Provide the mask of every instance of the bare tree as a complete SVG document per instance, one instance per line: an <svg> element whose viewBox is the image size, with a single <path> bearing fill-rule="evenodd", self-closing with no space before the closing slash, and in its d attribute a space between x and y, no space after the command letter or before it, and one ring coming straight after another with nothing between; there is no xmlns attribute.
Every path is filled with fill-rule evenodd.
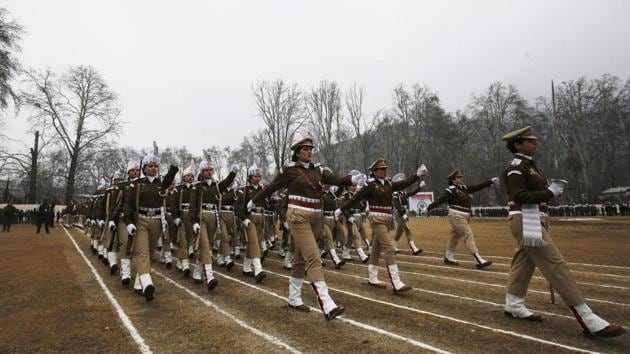
<svg viewBox="0 0 630 354"><path fill-rule="evenodd" d="M288 159L290 147L297 132L301 127L304 122L304 107L302 93L295 84L288 85L279 79L273 82L263 81L259 81L254 84L252 89L255 101L257 106L258 114L264 122L267 128L268 139L276 169L279 170Z"/></svg>
<svg viewBox="0 0 630 354"><path fill-rule="evenodd" d="M363 111L364 90L363 86L357 87L356 83L352 83L354 84L346 91L345 100L346 109L348 113L353 132L353 136L360 151L361 170L368 167L370 163L369 159L372 145L371 139L371 135L374 128L375 120L373 119L369 120L364 116Z"/></svg>
<svg viewBox="0 0 630 354"><path fill-rule="evenodd" d="M72 67L60 78L49 70L43 73L31 71L27 74L31 90L22 92L20 101L31 110L32 114L29 119L34 126L42 130L50 129L54 131L57 143L63 147L69 158L69 165L67 169L65 199L69 200L74 198L76 174L82 156L87 150L111 136L119 134L122 124L119 118L120 109L117 103L117 96L108 86L104 80L92 67L86 66Z"/></svg>
<svg viewBox="0 0 630 354"><path fill-rule="evenodd" d="M8 104L8 97L16 98L16 95L10 83L14 78L16 74L20 72L20 65L14 53L20 52L20 48L18 44L24 29L16 22L8 18L8 11L0 6L0 109L6 108Z"/></svg>
<svg viewBox="0 0 630 354"><path fill-rule="evenodd" d="M341 91L337 83L333 81L321 80L318 85L310 90L306 97L306 107L308 115L308 121L317 147L325 163L332 169L336 171L339 166L336 160L337 145L343 136L342 111Z"/></svg>

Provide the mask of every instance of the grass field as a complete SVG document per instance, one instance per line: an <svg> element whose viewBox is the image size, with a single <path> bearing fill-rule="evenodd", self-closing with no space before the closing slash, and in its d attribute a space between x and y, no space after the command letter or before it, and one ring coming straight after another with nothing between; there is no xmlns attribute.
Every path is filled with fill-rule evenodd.
<svg viewBox="0 0 630 354"><path fill-rule="evenodd" d="M243 276L239 263L230 271L215 267L219 287L211 293L175 271L155 261L153 275L156 288L156 299L148 304L130 289L122 287L118 276L110 276L108 270L90 251L88 238L82 230L57 227L49 234L35 234L31 225L15 225L11 233L0 233L0 324L0 352L208 352L213 353L260 352L444 352L489 353L630 352L630 334L609 340L586 337L558 295L556 304L551 304L547 281L537 272L532 280L527 300L528 307L546 317L542 324L505 318L502 307L510 261L515 245L503 218L474 219L472 226L481 255L495 263L487 270L477 271L462 243L458 249L459 268L441 263L449 227L446 219L414 219L409 222L417 244L426 251L420 256L411 256L406 247L397 257L403 280L415 289L403 295L393 295L389 282L386 290L367 287L367 266L355 261L336 271L329 260L325 275L332 297L346 308L345 314L334 321L325 321L310 286L303 286L303 300L316 311L304 314L289 309L286 304L288 271L283 270L280 256L272 252L263 265L269 276L262 284L255 284L252 278ZM557 218L551 220L551 234L570 266L591 307L609 321L630 327L630 218L603 218L599 220L572 220ZM383 262L380 280L388 281Z"/></svg>

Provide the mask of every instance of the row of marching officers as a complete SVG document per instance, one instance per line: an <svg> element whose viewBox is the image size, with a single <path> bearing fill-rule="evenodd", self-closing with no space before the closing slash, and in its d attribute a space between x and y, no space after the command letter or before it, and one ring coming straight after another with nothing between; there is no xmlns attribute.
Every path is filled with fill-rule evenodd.
<svg viewBox="0 0 630 354"><path fill-rule="evenodd" d="M128 167L128 179L115 178L114 185L95 198L92 216L92 246L110 268L112 275L118 271L118 252L123 254L120 260L120 272L123 286L131 283L131 257L135 266L134 289L148 301L153 300L155 288L150 275L152 259L156 250L160 249L167 267L171 265L173 249L178 269L188 278L191 273L195 283L203 283L210 292L219 284L213 275L213 245L217 246L217 263L229 270L233 267L239 245L245 245L242 272L259 283L267 277L262 265L269 247L273 246L276 219L269 209L269 200L279 189L285 192L276 207L283 234L281 248L285 258L285 268L290 268L288 306L299 311L309 311L302 301L302 286L305 280L310 283L325 318L330 321L344 312L344 307L333 300L328 290L322 266L322 257L329 254L337 270L349 259L348 250L353 247L362 262L368 265L368 285L377 288L386 288L387 284L379 280L379 259L383 257L390 282L395 295L412 290L411 286L402 281L395 259L396 243L388 234L397 215L399 227L397 238L404 234L409 237L404 210L404 189L417 184L416 192L425 185L421 178L429 172L424 165L418 166L416 174L389 179L387 162L380 157L369 168L369 177L355 170L344 176L334 174L331 170L313 162L313 140L306 137L292 146L292 161L284 166L270 183L263 186L261 171L254 165L247 169L247 184L240 188L234 183L239 167L232 166L227 177L219 182L214 177L214 166L208 161L201 162L197 179L190 167L182 172L182 183L176 186L172 183L179 168L171 165L164 177L158 175L160 159L152 153L144 157L138 167L132 163ZM463 184L463 175L456 170L449 178L449 186L432 207L443 202L449 201L449 220L452 226L451 238L444 262L451 265L457 264L452 257L455 245L463 237L479 270L492 264L479 256L469 227L470 193L499 182L498 178L469 187ZM574 281L554 282L557 289L569 302L578 320L583 319L585 330L604 336L618 334L622 330L596 317L585 304L579 303L582 295L573 295ZM541 317L528 311L523 304L523 285L511 279L506 300L506 316L539 321ZM507 134L508 146L515 151L523 166L532 162L519 156L527 156L520 149L521 145L535 140L530 131ZM530 260L529 269L537 265L551 281L554 276L545 273L545 264L538 264L533 252L524 247ZM512 162L506 182L509 190L519 167L518 162ZM562 186L555 182L545 188L545 196L561 194ZM367 243L364 225L367 218L372 231L372 241ZM423 251L408 239L412 254L419 254ZM517 253L513 267L524 262L524 253ZM545 247L550 241L545 240L525 247ZM341 245L341 257L336 252L337 244ZM527 277L523 275L522 283L527 283Z"/></svg>

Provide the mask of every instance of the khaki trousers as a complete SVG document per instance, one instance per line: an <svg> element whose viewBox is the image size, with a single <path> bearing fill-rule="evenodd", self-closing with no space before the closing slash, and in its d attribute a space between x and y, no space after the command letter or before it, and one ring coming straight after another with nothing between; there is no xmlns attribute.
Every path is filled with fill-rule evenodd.
<svg viewBox="0 0 630 354"><path fill-rule="evenodd" d="M543 247L525 247L521 245L523 236L522 215L516 214L509 217L509 225L512 235L517 242L518 248L512 260L507 287L507 292L518 297L525 298L530 280L536 267L538 267L542 273L568 306L574 306L585 303L585 299L578 287L565 261L549 235L549 224L548 217L541 217L543 239L549 243Z"/></svg>
<svg viewBox="0 0 630 354"><path fill-rule="evenodd" d="M183 211L182 213L180 226L177 228L179 243L175 253L175 257L181 259L188 259L188 251L189 245L194 245L195 241L194 236L194 232L192 228L192 220L188 211Z"/></svg>
<svg viewBox="0 0 630 354"><path fill-rule="evenodd" d="M157 239L162 235L161 220L158 218L139 218L137 222L137 231L134 242L133 250L133 256L136 267L137 273L142 274L150 273L152 258L157 246Z"/></svg>
<svg viewBox="0 0 630 354"><path fill-rule="evenodd" d="M320 260L319 251L316 238L321 234L323 216L321 211L312 211L293 208L288 208L287 214L287 218L292 237L295 245L294 260L291 276L295 278L306 278L308 282L323 281L324 277Z"/></svg>
<svg viewBox="0 0 630 354"><path fill-rule="evenodd" d="M457 212L450 210L448 215L448 219L451 225L449 232L450 234L450 239L447 245L447 250L454 253L459 242L462 238L470 254L479 253L474 239L474 235L470 226L470 214Z"/></svg>
<svg viewBox="0 0 630 354"><path fill-rule="evenodd" d="M324 246L326 251L330 250L335 248L333 237L333 231L335 227L335 222L333 217L324 217L323 231L322 235L323 235Z"/></svg>
<svg viewBox="0 0 630 354"><path fill-rule="evenodd" d="M230 211L220 211L221 231L221 239L220 252L223 257L230 257L230 241L236 239L235 230L235 219L234 212Z"/></svg>
<svg viewBox="0 0 630 354"><path fill-rule="evenodd" d="M263 236L263 215L259 213L250 213L250 222L248 226L245 231L247 234L247 240L246 253L247 257L251 259L256 258L261 258L260 242Z"/></svg>
<svg viewBox="0 0 630 354"><path fill-rule="evenodd" d="M388 235L388 228L391 221L391 217L379 216L370 215L369 219L374 235L374 240L373 238L369 264L373 265L377 265L380 257L380 253L383 252L385 261L388 266L396 264L394 258L394 244L392 239Z"/></svg>
<svg viewBox="0 0 630 354"><path fill-rule="evenodd" d="M124 222L121 217L118 223L116 230L118 241L118 248L119 254L121 259L130 259L133 252L132 248L130 247L129 240L129 235L126 226Z"/></svg>
<svg viewBox="0 0 630 354"><path fill-rule="evenodd" d="M216 215L214 211L204 211L201 217L200 230L198 244L199 242L197 259L200 263L205 264L212 264L212 258L211 247L217 227L217 222Z"/></svg>
<svg viewBox="0 0 630 354"><path fill-rule="evenodd" d="M101 242L104 247L109 251L109 247L113 237L114 237L114 233L110 231L107 221L103 227L103 236ZM112 251L114 249L113 245L112 247Z"/></svg>
<svg viewBox="0 0 630 354"><path fill-rule="evenodd" d="M412 238L412 234L408 226L406 221L400 216L396 214L396 222L397 226L395 235L394 239L395 241L399 241L402 235L404 234L408 243L413 240Z"/></svg>

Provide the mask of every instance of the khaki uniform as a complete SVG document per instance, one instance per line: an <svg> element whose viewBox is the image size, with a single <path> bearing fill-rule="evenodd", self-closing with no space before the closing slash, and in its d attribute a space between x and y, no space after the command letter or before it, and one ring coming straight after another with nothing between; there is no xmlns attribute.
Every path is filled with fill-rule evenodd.
<svg viewBox="0 0 630 354"><path fill-rule="evenodd" d="M530 280L537 266L568 306L574 306L585 303L585 299L578 287L567 265L550 236L546 202L553 197L553 193L547 189L547 181L542 171L538 168L533 160L521 155L517 155L507 166L503 174L503 180L506 186L510 205L510 211L509 224L511 233L517 243L518 247L512 261L507 288L508 293L521 298L525 297ZM543 240L548 243L543 247L526 247L521 244L523 236L523 226L521 208L523 204L539 204Z"/></svg>
<svg viewBox="0 0 630 354"><path fill-rule="evenodd" d="M235 211L235 207L237 199L237 191L234 189L229 189L222 195L222 204L220 213L220 217L222 234L222 238L220 251L224 258L229 258L231 254L231 250L239 245L238 238Z"/></svg>
<svg viewBox="0 0 630 354"><path fill-rule="evenodd" d="M261 258L261 250L260 243L263 239L264 225L264 208L265 200L263 199L255 203L255 208L249 212L248 212L246 207L249 201L253 199L257 194L263 190L262 186L247 185L238 190L237 195L237 199L235 207L236 213L241 221L248 219L251 221L247 227L243 226L243 232L245 233L246 243L246 257L252 259Z"/></svg>
<svg viewBox="0 0 630 354"><path fill-rule="evenodd" d="M348 249L353 246L363 261L365 256L362 255L362 250L363 246L366 246L369 252L369 246L367 240L367 235L364 228L364 224L367 219L367 215L365 211L367 204L365 200L360 201L349 209L349 215L353 216L354 222L352 223L345 223L347 237L344 237L344 241L342 244ZM348 191L342 195L340 206L354 197L355 193Z"/></svg>
<svg viewBox="0 0 630 354"><path fill-rule="evenodd" d="M439 198L428 206L427 210L429 211L435 208L439 205L445 202L449 202L449 208L448 219L451 226L449 231L450 237L447 247L447 260L451 261L450 255L454 254L458 243L463 240L469 252L473 255L475 262L479 265L485 262L478 254L479 252L474 239L474 235L470 227L472 198L471 194L488 187L492 185L492 181L490 180L479 184L471 185L459 185L455 184L448 186Z"/></svg>
<svg viewBox="0 0 630 354"><path fill-rule="evenodd" d="M346 218L352 217L351 210L353 206L366 199L369 206L369 214L368 219L372 228L375 238L372 242L372 247L370 257L370 264L377 265L382 251L387 265L391 265L395 264L394 257L394 246L393 241L387 234L392 223L393 203L393 192L407 188L418 180L418 176L414 175L402 181L394 182L388 179L383 180L377 179L369 179L368 184L353 195L350 199L343 203L341 208Z"/></svg>
<svg viewBox="0 0 630 354"><path fill-rule="evenodd" d="M334 185L351 185L350 176L338 176L319 166L311 163L304 165L300 163L289 163L280 172L275 179L251 200L255 203L259 203L269 196L278 189L285 186L288 188L288 204L287 219L295 247L294 263L292 270L292 278L306 278L309 282L323 281L324 277L320 260L317 239L321 233L322 225L321 187L320 183Z"/></svg>
<svg viewBox="0 0 630 354"><path fill-rule="evenodd" d="M149 286L153 286L150 275L152 257L156 250L157 246L157 240L162 235L161 210L168 188L171 184L178 170L176 166L171 166L168 172L164 178L157 176L151 181L145 176L134 181L127 190L124 199L124 212L123 219L126 225L134 224L136 227L136 234L133 239L133 258L143 291Z"/></svg>
<svg viewBox="0 0 630 354"><path fill-rule="evenodd" d="M396 212L395 211L396 223L397 225L394 239L397 243L403 234L404 234L409 245L411 250L415 253L417 251L414 240L413 240L411 231L408 226L406 221L402 216L407 215L407 211L409 196L414 195L422 190L422 187L418 186L416 189L408 193L404 191L395 192L393 196L394 207Z"/></svg>
<svg viewBox="0 0 630 354"><path fill-rule="evenodd" d="M212 264L211 248L218 226L218 211L220 208L222 195L232 183L237 173L231 172L225 179L218 183L213 181L210 182L202 181L195 183L195 192L191 197L191 212L193 223L199 223L200 227L200 231L197 241L198 246L194 248L198 252L197 257L198 261L203 264Z"/></svg>
<svg viewBox="0 0 630 354"><path fill-rule="evenodd" d="M175 210L176 216L180 218L181 222L180 226L177 229L176 245L177 245L175 256L181 260L188 259L190 246L194 246L195 242L195 235L193 229L193 224L190 209L191 196L196 192L196 188L193 183L181 183L176 189L175 195L176 211Z"/></svg>

